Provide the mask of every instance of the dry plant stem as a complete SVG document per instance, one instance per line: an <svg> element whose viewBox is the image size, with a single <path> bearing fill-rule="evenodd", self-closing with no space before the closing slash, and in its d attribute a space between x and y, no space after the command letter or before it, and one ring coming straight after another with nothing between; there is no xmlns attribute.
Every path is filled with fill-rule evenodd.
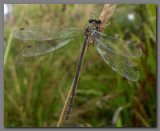
<svg viewBox="0 0 160 131"><path fill-rule="evenodd" d="M62 119L64 115L65 111L67 107L68 102L70 97L73 85L74 79L73 81L70 89L66 100L62 111L58 122L57 127L59 127L62 121Z"/></svg>
<svg viewBox="0 0 160 131"><path fill-rule="evenodd" d="M116 4L105 4L101 14L100 15L99 19L101 19L101 25L99 26L103 27L98 30L101 32L105 31L104 30L107 26L107 24L105 23L107 23L109 19L112 15L116 7ZM74 80L72 83L72 85L70 89L66 100L62 111L58 122L57 127L60 127L60 125L62 121L62 119L64 115L65 111L67 107L67 106L70 96L72 89ZM85 56L88 49L88 47L87 45L84 55Z"/></svg>
<svg viewBox="0 0 160 131"><path fill-rule="evenodd" d="M72 85L70 89L66 100L62 111L58 122L57 127L60 127L61 122L62 122L65 111L67 107L67 103L68 104L71 93L74 81L73 79ZM88 46L87 46L85 51L84 56L86 55L88 48Z"/></svg>
<svg viewBox="0 0 160 131"><path fill-rule="evenodd" d="M111 16L112 16L117 4L105 4L103 9L100 15L99 19L101 20L101 24L100 27L103 27L99 29L99 32L103 32L104 30L109 24L106 24Z"/></svg>

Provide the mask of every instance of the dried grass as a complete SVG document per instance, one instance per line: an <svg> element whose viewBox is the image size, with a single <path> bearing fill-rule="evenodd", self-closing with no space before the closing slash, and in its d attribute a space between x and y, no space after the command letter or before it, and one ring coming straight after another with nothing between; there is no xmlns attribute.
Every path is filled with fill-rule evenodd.
<svg viewBox="0 0 160 131"><path fill-rule="evenodd" d="M99 19L102 21L100 26L103 28L99 28L101 29L98 31L103 32L104 30L109 24L106 24L111 16L112 16L117 4L105 4L103 9L100 15Z"/></svg>

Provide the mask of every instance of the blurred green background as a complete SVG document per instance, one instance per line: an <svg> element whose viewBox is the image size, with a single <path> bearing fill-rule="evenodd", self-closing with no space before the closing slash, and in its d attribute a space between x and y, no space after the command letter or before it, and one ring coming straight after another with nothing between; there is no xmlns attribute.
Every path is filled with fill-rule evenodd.
<svg viewBox="0 0 160 131"><path fill-rule="evenodd" d="M47 54L34 57L25 58L21 54L24 42L13 38L13 30L17 28L26 27L43 27L78 28L85 28L88 24L88 19L91 17L89 12L94 12L98 18L104 5L98 5L91 4L87 5L81 4L68 5L56 4L19 4L13 5L14 21L5 23L4 24L4 108L4 127L56 127L67 95L72 83L75 73L83 42L83 38L77 38L67 45L53 52ZM111 69L103 60L93 46L90 46L85 57L83 64L78 87L71 116L68 122L63 121L60 127L145 127L156 127L156 5L130 5L126 4L122 5L118 4L113 15L110 20L110 26L102 33L113 36L117 36L125 40L129 40L137 44L141 44L143 53L141 57L133 60L140 74L140 79L136 82L130 81L122 77ZM115 114L119 112L117 118ZM116 122L113 121L114 118Z"/></svg>

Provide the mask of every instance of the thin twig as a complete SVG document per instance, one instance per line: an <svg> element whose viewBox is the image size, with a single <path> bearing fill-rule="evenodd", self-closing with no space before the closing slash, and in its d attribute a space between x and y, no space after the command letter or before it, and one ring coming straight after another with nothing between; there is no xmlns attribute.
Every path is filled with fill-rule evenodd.
<svg viewBox="0 0 160 131"><path fill-rule="evenodd" d="M73 85L73 82L75 81L73 81L70 89L66 100L62 111L58 122L57 127L59 127L62 121L62 119L64 115L65 111L67 107L67 106L70 96Z"/></svg>

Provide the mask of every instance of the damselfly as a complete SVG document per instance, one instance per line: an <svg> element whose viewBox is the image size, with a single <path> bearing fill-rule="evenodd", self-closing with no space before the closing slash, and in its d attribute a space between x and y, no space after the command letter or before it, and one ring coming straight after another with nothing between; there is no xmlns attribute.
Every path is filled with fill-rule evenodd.
<svg viewBox="0 0 160 131"><path fill-rule="evenodd" d="M124 77L128 79L133 81L137 81L139 78L139 74L138 70L134 67L130 59L131 58L136 58L141 56L142 52L140 47L130 42L119 39L114 37L108 36L97 31L102 27L100 27L101 21L100 19L89 19L89 21L90 25L86 28L85 29L73 28L60 29L52 28L22 28L18 30L15 30L14 35L14 37L19 38L17 39L27 40L31 42L36 40L36 43L32 43L23 50L22 55L26 57L36 56L39 55L47 53L55 50L67 44L77 37L83 35L84 35L84 40L82 49L75 76L74 80L71 94L67 110L66 109L65 120L68 120L71 113L71 111L73 104L78 81L81 68L83 60L86 47L93 43L100 55L104 60L113 70L117 72Z"/></svg>

